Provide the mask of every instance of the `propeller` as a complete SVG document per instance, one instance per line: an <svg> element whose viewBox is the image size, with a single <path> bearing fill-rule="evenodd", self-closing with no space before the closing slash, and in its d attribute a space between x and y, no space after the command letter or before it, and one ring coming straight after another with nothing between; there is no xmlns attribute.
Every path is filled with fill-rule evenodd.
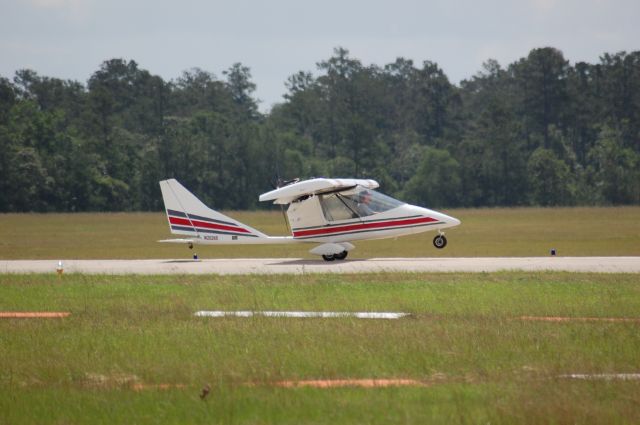
<svg viewBox="0 0 640 425"><path fill-rule="evenodd" d="M284 180L277 175L275 179L270 181L270 184L273 189L278 189L300 181L300 178L296 178L288 180Z"/></svg>

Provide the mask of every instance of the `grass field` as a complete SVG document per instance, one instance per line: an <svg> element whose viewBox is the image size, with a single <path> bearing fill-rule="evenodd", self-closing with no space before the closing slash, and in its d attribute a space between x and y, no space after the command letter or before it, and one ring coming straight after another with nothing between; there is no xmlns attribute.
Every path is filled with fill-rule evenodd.
<svg viewBox="0 0 640 425"><path fill-rule="evenodd" d="M543 208L451 210L446 212L462 220L462 225L446 232L450 244L443 250L437 250L432 246L433 232L395 239L358 242L349 258L396 257L420 257L531 256L545 256L553 247L562 256L627 255L640 256L640 207L622 207L618 208ZM184 245L160 244L155 241L171 237L164 213L139 213L89 214L0 214L0 259L184 258L193 254ZM276 257L287 258L314 258L308 252L314 244L288 245L196 247L201 258ZM288 232L279 212L228 212L231 216L271 235L284 235Z"/></svg>
<svg viewBox="0 0 640 425"><path fill-rule="evenodd" d="M0 311L70 311L72 316L62 319L0 319L0 424L125 423L324 423L515 423L640 423L640 381L572 380L559 377L564 374L640 373L640 324L636 322L573 321L556 323L520 320L520 316L552 316L604 318L640 318L640 277L636 274L500 273L492 274L398 274L282 276L166 276L0 275ZM413 317L392 321L337 319L232 318L210 319L193 317L193 311L204 310L406 311ZM277 388L272 383L281 380L334 378L407 378L422 381L425 387L371 388ZM211 394L203 402L198 396L203 385L210 384ZM169 390L152 386L168 383Z"/></svg>

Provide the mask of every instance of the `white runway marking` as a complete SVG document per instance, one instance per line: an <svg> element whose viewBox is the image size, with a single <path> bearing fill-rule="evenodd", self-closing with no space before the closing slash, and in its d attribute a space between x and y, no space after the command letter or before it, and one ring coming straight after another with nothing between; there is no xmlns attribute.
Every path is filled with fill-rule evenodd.
<svg viewBox="0 0 640 425"><path fill-rule="evenodd" d="M411 272L491 272L512 270L529 271L605 272L640 273L640 257L481 257L477 258L388 258L360 259L326 262L321 260L261 258L241 259L174 260L161 259L143 260L64 260L65 273L108 274L233 274L237 275L256 274L352 273ZM58 262L57 260L22 260L0 261L0 273L55 273Z"/></svg>
<svg viewBox="0 0 640 425"><path fill-rule="evenodd" d="M308 312L286 311L197 311L194 315L200 317L211 317L215 318L226 317L255 317L298 318L339 318L350 317L362 319L397 319L411 315L409 313L397 312Z"/></svg>

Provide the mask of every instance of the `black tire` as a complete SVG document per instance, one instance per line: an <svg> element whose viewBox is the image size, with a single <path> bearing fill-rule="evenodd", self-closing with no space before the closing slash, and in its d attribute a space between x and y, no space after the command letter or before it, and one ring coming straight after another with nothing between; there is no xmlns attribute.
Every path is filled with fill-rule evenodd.
<svg viewBox="0 0 640 425"><path fill-rule="evenodd" d="M343 260L347 257L348 253L349 252L345 250L338 254L336 254L335 253L334 258L338 260Z"/></svg>
<svg viewBox="0 0 640 425"><path fill-rule="evenodd" d="M433 244L435 248L440 249L441 249L445 248L447 244L447 240L445 236L443 235L437 235L433 240Z"/></svg>
<svg viewBox="0 0 640 425"><path fill-rule="evenodd" d="M326 261L334 261L336 257L334 256L336 255L322 255L322 258Z"/></svg>

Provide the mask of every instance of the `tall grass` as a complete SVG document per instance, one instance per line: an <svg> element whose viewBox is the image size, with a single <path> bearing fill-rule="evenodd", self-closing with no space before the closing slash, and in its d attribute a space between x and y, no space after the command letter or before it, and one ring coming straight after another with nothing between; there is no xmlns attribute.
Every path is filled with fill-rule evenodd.
<svg viewBox="0 0 640 425"><path fill-rule="evenodd" d="M640 382L573 382L558 377L568 373L640 373L640 334L634 322L526 322L519 316L640 317L640 279L634 274L499 273L495 274L403 274L280 276L98 276L0 275L0 311L70 311L73 315L65 319L0 320L0 423L387 423L391 422L482 423L634 423L639 422ZM201 309L234 310L408 311L413 316L395 321L340 319L233 318L213 319L193 317L193 312ZM421 379L428 387L375 389L280 389L269 386L272 381L291 379L348 378L401 378ZM150 384L182 384L185 388L134 390L131 382ZM211 397L203 402L197 397L204 383L212 385Z"/></svg>
<svg viewBox="0 0 640 425"><path fill-rule="evenodd" d="M640 207L606 208L537 208L452 210L446 212L462 220L462 225L446 232L450 243L444 250L437 250L432 246L433 232L394 239L358 242L349 258L398 257L439 257L446 256L463 257L486 256L545 256L554 248L562 256L578 256L640 255ZM0 214L0 259L182 258L191 256L192 252L182 245L156 243L157 240L171 238L165 215L158 213L103 213L83 214ZM234 246L196 247L196 252L203 258L276 257L289 258L314 257L307 252L313 245ZM281 213L275 212L228 212L231 216L271 235L286 235L287 231Z"/></svg>

